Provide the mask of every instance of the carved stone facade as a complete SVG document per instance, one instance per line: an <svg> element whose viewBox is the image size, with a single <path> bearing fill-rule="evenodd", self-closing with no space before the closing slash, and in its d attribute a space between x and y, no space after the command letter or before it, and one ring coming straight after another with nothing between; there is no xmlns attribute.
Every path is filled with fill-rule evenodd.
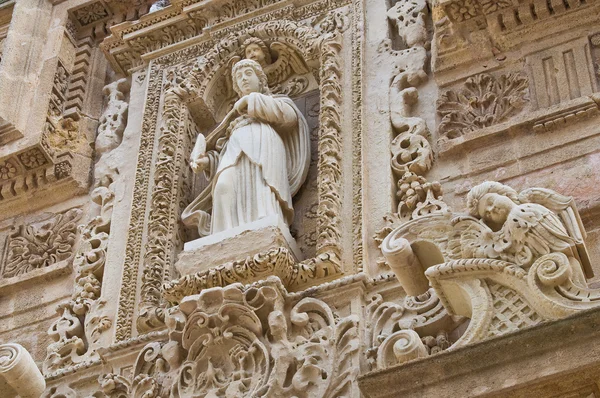
<svg viewBox="0 0 600 398"><path fill-rule="evenodd" d="M600 320L600 128L600 3L595 1L415 0L190 0L152 1L0 0L0 395L49 398L326 397L386 397L599 396L600 336L595 327Z"/></svg>

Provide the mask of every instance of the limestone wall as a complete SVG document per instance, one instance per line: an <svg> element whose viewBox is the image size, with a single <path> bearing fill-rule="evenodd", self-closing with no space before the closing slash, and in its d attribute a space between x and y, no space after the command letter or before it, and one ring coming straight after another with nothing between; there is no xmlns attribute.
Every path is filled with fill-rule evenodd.
<svg viewBox="0 0 600 398"><path fill-rule="evenodd" d="M0 0L0 343L17 342L27 349L46 377L45 397L238 397L378 397L377 381L425 378L415 370L440 355L467 364L476 344L493 338L526 341L544 326L560 334L559 320L596 307L600 296L595 286L600 277L599 166L600 8L596 1L376 0L172 0L167 2L102 0ZM252 58L247 49L251 42L264 53L258 61L267 85L262 95L290 98L308 123L307 172L292 200L296 218L291 222L256 220L221 234L210 234L210 218L220 197L214 197L215 169L236 126L229 119L239 103L232 68L239 60ZM469 382L486 384L468 396L501 396L509 391L546 391L533 376L555 377L558 395L591 389L593 376L577 379L575 363L566 370L527 363L534 375L512 384L478 379L478 367ZM194 172L194 152L203 138L212 153L206 175ZM213 135L221 122L231 123L219 142ZM279 134L296 130L264 119ZM421 396L417 385L404 388L405 396ZM442 381L438 369L427 377Z"/></svg>

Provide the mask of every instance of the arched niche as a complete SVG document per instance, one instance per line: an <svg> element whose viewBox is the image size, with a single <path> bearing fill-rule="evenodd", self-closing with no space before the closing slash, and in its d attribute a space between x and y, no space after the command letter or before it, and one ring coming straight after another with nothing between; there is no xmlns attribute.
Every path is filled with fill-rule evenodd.
<svg viewBox="0 0 600 398"><path fill-rule="evenodd" d="M136 290L124 287L117 324L125 330L122 335L127 336L130 321L127 314L127 306L131 306L134 297L139 296L136 325L138 332L145 332L161 326L164 320L164 301L161 297L161 287L167 277L173 278L173 265L185 239L185 232L180 220L181 212L190 199L190 171L187 162L196 134L209 129L217 122L222 105L212 99L232 56L241 54L244 37L254 36L269 42L276 39L301 55L318 83L319 96L317 162L316 246L315 255L296 265L288 282L288 288L295 289L332 279L341 273L340 255L341 249L341 118L342 86L341 33L333 28L330 32L318 32L311 27L287 20L277 20L263 23L225 37L204 52L193 64L188 63L185 67L169 66L169 74L155 64L150 65L149 88L161 94L148 102L145 111L149 121L158 114L155 128L148 122L148 127L155 134L141 140L151 146L138 161L138 170L147 166L148 181L136 178L134 199L146 200L146 205L133 209L131 247L125 255L131 263L124 272L124 279L137 280L136 273L141 273ZM133 269L139 261L139 271Z"/></svg>

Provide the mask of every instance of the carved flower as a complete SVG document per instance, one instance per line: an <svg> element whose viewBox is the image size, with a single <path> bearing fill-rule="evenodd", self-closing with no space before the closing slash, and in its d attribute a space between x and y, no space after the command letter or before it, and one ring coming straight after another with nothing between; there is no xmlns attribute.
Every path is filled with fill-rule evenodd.
<svg viewBox="0 0 600 398"><path fill-rule="evenodd" d="M45 157L41 151L37 149L33 149L19 155L20 161L29 169L37 168L43 165L47 162Z"/></svg>
<svg viewBox="0 0 600 398"><path fill-rule="evenodd" d="M3 271L2 277L11 277L26 273L34 269L43 268L67 259L72 255L77 229L77 222L81 217L82 213L81 209L71 209L65 213L57 215L40 223L15 228L9 237L7 254Z"/></svg>
<svg viewBox="0 0 600 398"><path fill-rule="evenodd" d="M13 178L17 175L17 170L16 166L9 161L3 161L5 162L0 162L0 181L7 180Z"/></svg>
<svg viewBox="0 0 600 398"><path fill-rule="evenodd" d="M596 47L600 47L600 34L595 34L590 37L590 41L592 45L592 46Z"/></svg>
<svg viewBox="0 0 600 398"><path fill-rule="evenodd" d="M78 22L83 26L93 23L102 19L109 16L108 12L100 2L96 2L84 7L79 9L74 12L74 15Z"/></svg>

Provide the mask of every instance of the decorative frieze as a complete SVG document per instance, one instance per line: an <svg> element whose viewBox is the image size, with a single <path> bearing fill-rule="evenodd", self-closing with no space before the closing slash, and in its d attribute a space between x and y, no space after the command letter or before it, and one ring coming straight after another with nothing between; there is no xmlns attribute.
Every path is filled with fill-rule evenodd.
<svg viewBox="0 0 600 398"><path fill-rule="evenodd" d="M112 29L113 35L107 38L102 44L102 48L115 69L125 73L142 65L146 61L163 52L165 48L190 39L204 36L206 31L212 31L211 36L219 39L269 20L286 19L292 18L298 20L309 18L316 15L321 15L346 4L348 0L324 0L301 6L291 6L286 2L268 0L270 9L268 13L251 20L241 20L248 15L252 15L252 10L261 8L261 4L255 4L249 9L246 4L231 0L217 6L209 3L203 4L194 0L187 2L172 2L171 6L152 14L147 15L138 22L127 26L119 26ZM151 54L150 58L146 55L142 61L142 55ZM239 26L233 26L237 21Z"/></svg>

